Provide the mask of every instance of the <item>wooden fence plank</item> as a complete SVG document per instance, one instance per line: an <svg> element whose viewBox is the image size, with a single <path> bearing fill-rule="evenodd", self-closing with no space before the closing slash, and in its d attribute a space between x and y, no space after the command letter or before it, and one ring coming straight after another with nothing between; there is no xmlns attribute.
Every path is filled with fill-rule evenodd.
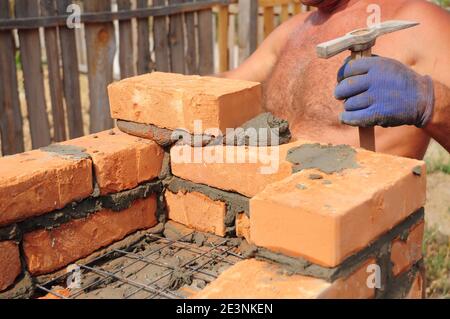
<svg viewBox="0 0 450 319"><path fill-rule="evenodd" d="M66 130L64 109L62 91L62 83L60 71L58 46L57 33L57 28L45 28L45 43L48 69L49 87L52 107L53 127L53 141L58 142L66 140ZM54 0L41 0L41 16L54 16L56 13L56 9Z"/></svg>
<svg viewBox="0 0 450 319"><path fill-rule="evenodd" d="M84 135L83 130L82 106L81 101L79 76L76 37L75 39L75 31L66 26L58 28L61 53L61 57L63 68L63 79L64 93L67 117L69 136L71 139L82 136ZM66 14L67 7L73 2L71 0L56 0L58 14Z"/></svg>
<svg viewBox="0 0 450 319"><path fill-rule="evenodd" d="M229 52L228 43L229 15L229 11L228 6L219 6L218 23L218 35L219 57L219 72L225 72L229 70Z"/></svg>
<svg viewBox="0 0 450 319"><path fill-rule="evenodd" d="M0 132L2 144L2 155L10 155L24 151L22 120L18 90L17 70L16 68L14 39L11 31L0 31L0 121ZM5 19L9 18L10 7L9 6L9 0L0 0L0 18Z"/></svg>
<svg viewBox="0 0 450 319"><path fill-rule="evenodd" d="M288 20L289 18L289 5L287 4L283 4L281 7L281 23L282 23Z"/></svg>
<svg viewBox="0 0 450 319"><path fill-rule="evenodd" d="M238 42L239 48L239 65L247 58L256 50L258 37L258 29L257 25L258 19L258 0L239 0L238 34L239 36Z"/></svg>
<svg viewBox="0 0 450 319"><path fill-rule="evenodd" d="M197 41L196 36L197 34L195 25L195 21L196 13L190 12L185 14L185 19L186 41L186 51L185 62L186 60L185 70L186 74L195 74L198 72L197 53ZM184 2L192 2L192 0L184 0Z"/></svg>
<svg viewBox="0 0 450 319"><path fill-rule="evenodd" d="M184 41L183 18L183 14L177 14L169 16L169 39L171 63L171 72L178 73L185 74L185 62ZM183 0L169 0L169 4L178 4L183 2Z"/></svg>
<svg viewBox="0 0 450 319"><path fill-rule="evenodd" d="M264 17L264 38L267 38L274 28L274 7L266 7L265 6L263 15Z"/></svg>
<svg viewBox="0 0 450 319"><path fill-rule="evenodd" d="M113 81L113 65L116 46L113 22L107 23L92 23L85 25L85 34L87 51L88 63L89 97L90 101L90 132L94 133L105 130L113 126L113 121L110 116L110 111L107 90L107 85ZM109 11L111 6L110 0L84 0L84 9L88 12L96 12Z"/></svg>
<svg viewBox="0 0 450 319"><path fill-rule="evenodd" d="M295 15L301 13L302 9L302 6L300 2L295 2L294 5L294 13Z"/></svg>
<svg viewBox="0 0 450 319"><path fill-rule="evenodd" d="M168 33L167 25L167 21L166 17L154 17L153 22L153 32L155 51L155 62L157 71L166 72L170 72L169 54ZM153 0L153 6L164 6L166 1L164 0Z"/></svg>
<svg viewBox="0 0 450 319"><path fill-rule="evenodd" d="M32 144L33 149L48 145L51 143L49 124L46 111L46 105L43 78L43 73L41 63L41 54L39 33L38 29L18 30L19 35L21 59L23 70L25 93L26 97ZM38 0L15 0L15 7L16 17L29 17L38 16L39 10Z"/></svg>
<svg viewBox="0 0 450 319"><path fill-rule="evenodd" d="M212 9L206 9L198 12L198 28L199 50L199 68L198 73L201 75L208 75L214 73L214 49L213 28ZM204 0L198 0L199 3Z"/></svg>
<svg viewBox="0 0 450 319"><path fill-rule="evenodd" d="M133 55L133 43L132 28L132 24L131 20L119 20L119 57L120 71L120 75L122 79L134 76L135 74L134 70ZM118 10L128 10L131 8L131 4L130 0L117 0Z"/></svg>
<svg viewBox="0 0 450 319"><path fill-rule="evenodd" d="M138 52L137 57L137 70L138 74L143 74L151 72L151 65L150 44L149 39L150 35L149 30L149 18L141 18L137 19L138 37L138 43L137 48ZM148 0L137 0L137 8L148 8Z"/></svg>

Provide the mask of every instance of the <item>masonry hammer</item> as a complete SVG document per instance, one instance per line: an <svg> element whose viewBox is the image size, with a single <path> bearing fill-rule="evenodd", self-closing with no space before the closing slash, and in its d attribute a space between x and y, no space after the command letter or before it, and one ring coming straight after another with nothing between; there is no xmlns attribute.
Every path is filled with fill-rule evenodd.
<svg viewBox="0 0 450 319"><path fill-rule="evenodd" d="M395 20L391 20L372 26L374 27L359 29L348 33L342 37L326 42L319 44L316 49L318 57L321 58L327 59L347 50L351 50L351 61L365 57L369 57L372 55L371 50L379 36L415 26L420 24L416 22ZM375 151L375 138L374 127L360 127L359 132L360 146L368 150Z"/></svg>

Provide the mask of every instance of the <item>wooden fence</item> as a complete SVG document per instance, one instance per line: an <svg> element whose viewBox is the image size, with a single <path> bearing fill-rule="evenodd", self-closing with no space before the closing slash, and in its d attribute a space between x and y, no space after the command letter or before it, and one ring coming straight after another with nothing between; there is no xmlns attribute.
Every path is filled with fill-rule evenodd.
<svg viewBox="0 0 450 319"><path fill-rule="evenodd" d="M109 105L106 87L116 78L124 78L157 70L161 71L202 75L225 71L241 62L255 50L261 38L268 35L276 26L301 10L299 0L97 0L73 1L69 0L0 0L0 129L2 154L7 155L77 137L89 132L97 132L114 126L109 114ZM71 15L67 10L72 2L81 8L80 24L71 29L67 23ZM86 90L82 90L80 83L83 71L87 72L89 105L82 105L82 96ZM258 39L258 31L262 26L264 33ZM83 127L89 120L89 129Z"/></svg>

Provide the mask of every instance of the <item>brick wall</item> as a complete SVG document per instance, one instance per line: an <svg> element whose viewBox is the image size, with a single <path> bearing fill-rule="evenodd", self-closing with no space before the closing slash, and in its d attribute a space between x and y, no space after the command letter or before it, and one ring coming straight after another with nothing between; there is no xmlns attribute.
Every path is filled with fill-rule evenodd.
<svg viewBox="0 0 450 319"><path fill-rule="evenodd" d="M24 297L33 295L33 285L39 277L51 274L141 229L148 229L169 219L197 230L225 237L243 237L248 249L245 259L224 272L193 298L421 298L423 293L422 241L426 175L424 162L370 152L345 146L321 145L312 141L293 140L281 145L241 144L224 145L210 127L226 132L226 128L248 127L254 117L261 113L261 86L256 83L204 77L152 73L118 82L109 87L112 117L118 120L118 128L28 152L0 159L0 297ZM196 120L202 120L203 127L197 128ZM189 137L177 142L174 137Z"/></svg>

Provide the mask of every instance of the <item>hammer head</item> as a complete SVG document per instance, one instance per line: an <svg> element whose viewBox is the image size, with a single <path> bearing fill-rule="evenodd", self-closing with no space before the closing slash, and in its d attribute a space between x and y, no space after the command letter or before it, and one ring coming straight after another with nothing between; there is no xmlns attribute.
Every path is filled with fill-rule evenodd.
<svg viewBox="0 0 450 319"><path fill-rule="evenodd" d="M418 25L419 23L410 21L390 20L374 26L370 28L360 29L350 32L344 36L318 45L317 48L317 55L321 58L327 59L336 55L346 50L350 50L358 52L370 49L375 43L376 39L380 36L400 30L409 28Z"/></svg>

